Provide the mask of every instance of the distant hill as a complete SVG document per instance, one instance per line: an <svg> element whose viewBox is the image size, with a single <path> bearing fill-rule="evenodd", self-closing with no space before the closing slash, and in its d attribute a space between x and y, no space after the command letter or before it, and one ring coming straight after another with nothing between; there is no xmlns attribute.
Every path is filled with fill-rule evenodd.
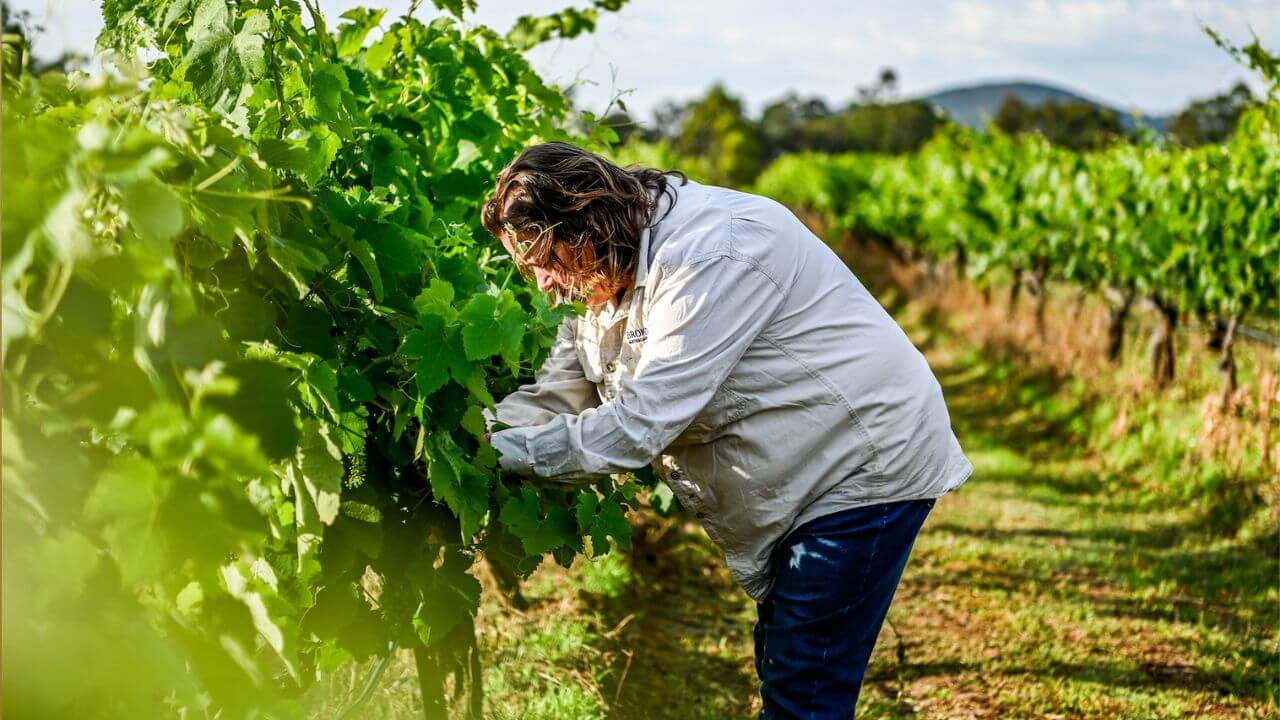
<svg viewBox="0 0 1280 720"><path fill-rule="evenodd" d="M960 124L976 128L984 127L989 119L994 116L1008 95L1014 95L1028 105L1037 106L1051 100L1060 102L1079 101L1114 112L1126 129L1133 129L1135 122L1130 112L1103 103L1062 88L1040 83L1025 81L993 82L945 89L918 98L929 102ZM1168 116L1155 116L1143 114L1139 117L1142 125L1149 126L1162 133L1172 118Z"/></svg>

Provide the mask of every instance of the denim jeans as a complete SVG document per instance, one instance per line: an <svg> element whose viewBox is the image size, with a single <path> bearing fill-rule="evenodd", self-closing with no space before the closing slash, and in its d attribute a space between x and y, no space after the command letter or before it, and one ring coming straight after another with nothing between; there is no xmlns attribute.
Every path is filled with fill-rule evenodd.
<svg viewBox="0 0 1280 720"><path fill-rule="evenodd" d="M875 640L883 623L916 536L935 503L933 499L904 501L856 508L820 517L799 527L778 545L771 558L776 581L764 601L757 604L758 620L754 628L755 662L763 705L759 719L851 719Z"/></svg>

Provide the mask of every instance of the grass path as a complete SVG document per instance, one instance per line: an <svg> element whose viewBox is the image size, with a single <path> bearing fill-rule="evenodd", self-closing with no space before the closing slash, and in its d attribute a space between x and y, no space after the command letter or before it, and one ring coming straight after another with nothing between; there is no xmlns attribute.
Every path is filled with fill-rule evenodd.
<svg viewBox="0 0 1280 720"><path fill-rule="evenodd" d="M897 314L938 373L959 435L977 470L965 485L939 502L921 533L880 638L859 706L859 718L1243 718L1280 716L1276 541L1216 540L1193 530L1188 514L1172 504L1149 506L1101 471L1064 422L1045 419L1044 403L1061 402L1063 390L1050 374L995 361L923 317L898 308ZM492 654L490 706L499 717L601 717L643 720L750 717L758 710L750 640L755 606L733 583L713 546L695 524L682 520L641 525L642 537L626 563L543 569L531 584L534 609L524 619L540 629L511 633L505 611L491 607L483 625ZM521 663L539 667L533 678Z"/></svg>

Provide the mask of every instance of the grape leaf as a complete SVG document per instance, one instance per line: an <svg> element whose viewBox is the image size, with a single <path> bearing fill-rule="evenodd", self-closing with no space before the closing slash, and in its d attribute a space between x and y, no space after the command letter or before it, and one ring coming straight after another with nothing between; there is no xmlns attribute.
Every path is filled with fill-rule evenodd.
<svg viewBox="0 0 1280 720"><path fill-rule="evenodd" d="M428 469L429 478L433 492L437 499L443 500L459 519L464 540L469 539L479 528L480 521L488 510L489 477L467 462L461 450L447 433L432 433Z"/></svg>
<svg viewBox="0 0 1280 720"><path fill-rule="evenodd" d="M365 53L365 65L370 72L378 73L386 66L394 52L398 40L396 34L388 33L369 46Z"/></svg>
<svg viewBox="0 0 1280 720"><path fill-rule="evenodd" d="M418 274L421 269L421 260L418 248L405 230L389 223L377 223L366 229L370 244L377 256L381 268L385 271L397 274Z"/></svg>
<svg viewBox="0 0 1280 720"><path fill-rule="evenodd" d="M327 172L342 146L342 139L323 124L318 124L310 128L306 138L306 149L308 161L302 172L303 179L309 184L315 185Z"/></svg>
<svg viewBox="0 0 1280 720"><path fill-rule="evenodd" d="M193 42L183 59L184 76L192 85L198 97L208 105L215 105L228 91L237 96L245 83L264 74L266 70L264 43L261 35L270 29L270 20L266 15L258 12L248 15L240 31L233 33L225 0L204 0L197 9L193 25L189 32Z"/></svg>
<svg viewBox="0 0 1280 720"><path fill-rule="evenodd" d="M361 240L349 239L346 243L347 248L358 262L367 275L375 298L380 302L384 299L385 290L382 277L372 248L367 241Z"/></svg>
<svg viewBox="0 0 1280 720"><path fill-rule="evenodd" d="M509 362L513 358L518 362L526 317L518 305L506 297L502 301L491 295L475 295L458 315L463 324L463 338L468 360L482 360L501 353Z"/></svg>
<svg viewBox="0 0 1280 720"><path fill-rule="evenodd" d="M338 379L333 362L315 361L307 368L306 375L307 388L321 407L313 408L323 416L322 410L327 412L329 418L337 418L340 414L340 403L338 397Z"/></svg>
<svg viewBox="0 0 1280 720"><path fill-rule="evenodd" d="M481 587L479 581L466 571L467 566L460 553L447 554L445 563L439 567L434 567L425 559L418 559L410 565L406 575L415 588L421 600L412 616L412 625L419 640L428 648L448 634L457 624L476 612L479 606Z"/></svg>
<svg viewBox="0 0 1280 720"><path fill-rule="evenodd" d="M434 5L441 10L449 13L460 19L464 19L464 10L470 10L474 12L477 5L476 0L432 0Z"/></svg>
<svg viewBox="0 0 1280 720"><path fill-rule="evenodd" d="M446 280L439 278L435 278L430 281L428 287L421 292L414 302L415 307L420 314L432 314L441 316L450 321L457 317L457 312L452 305L455 295L453 286Z"/></svg>
<svg viewBox="0 0 1280 720"><path fill-rule="evenodd" d="M359 367L352 365L343 366L338 375L338 387L356 402L361 403L368 402L374 399L376 395L373 387L369 380L363 375Z"/></svg>
<svg viewBox="0 0 1280 720"><path fill-rule="evenodd" d="M461 360L450 356L454 348L448 341L448 335L443 318L437 315L423 315L420 319L422 329L409 333L398 351L405 356L418 359L415 371L415 378L420 396L424 397L431 394L444 385L449 380L449 370Z"/></svg>
<svg viewBox="0 0 1280 720"><path fill-rule="evenodd" d="M265 360L243 360L228 364L224 374L236 381L228 392L209 395L204 401L210 407L227 414L242 427L256 436L263 450L272 458L290 457L298 444L300 435L295 422L295 411L288 403L289 388L295 376L292 371Z"/></svg>
<svg viewBox="0 0 1280 720"><path fill-rule="evenodd" d="M183 214L177 195L166 185L152 178L147 178L125 187L122 196L122 203L141 239L159 256L166 257L173 253L169 241L183 228Z"/></svg>
<svg viewBox="0 0 1280 720"><path fill-rule="evenodd" d="M522 488L519 495L513 494L503 505L499 518L515 536L519 537L526 553L531 556L544 554L565 547L582 551L582 540L573 517L565 507L552 505L543 513L538 495L527 488Z"/></svg>
<svg viewBox="0 0 1280 720"><path fill-rule="evenodd" d="M463 379L463 385L478 399L486 406L491 408L496 402L487 388L486 375L483 368L477 365L472 367L470 371Z"/></svg>
<svg viewBox="0 0 1280 720"><path fill-rule="evenodd" d="M480 406L472 405L467 410L461 423L461 427L469 432L478 439L482 439L486 432L483 410Z"/></svg>
<svg viewBox="0 0 1280 720"><path fill-rule="evenodd" d="M120 456L101 475L86 503L85 512L87 521L101 523L105 526L103 533L124 582L130 585L154 578L164 567L166 548L152 537L152 529L165 490L164 483L154 464L135 456Z"/></svg>
<svg viewBox="0 0 1280 720"><path fill-rule="evenodd" d="M317 422L307 422L302 441L291 464L291 469L294 473L295 492L305 493L316 513L316 519L326 525L332 524L338 515L344 470L342 461L335 448L331 447L321 434ZM299 522L304 525L311 519L299 515Z"/></svg>
<svg viewBox="0 0 1280 720"><path fill-rule="evenodd" d="M340 18L351 21L341 25L338 32L337 45L337 50L340 56L351 56L356 54L363 45L369 33L378 26L384 16L386 11L382 9L372 10L364 8L354 8L343 13Z"/></svg>
<svg viewBox="0 0 1280 720"><path fill-rule="evenodd" d="M629 548L631 540L631 528L626 518L624 509L616 502L608 499L601 501L595 492L587 488L579 492L576 503L576 515L579 533L584 536L590 535L592 542L592 556L597 557L606 553L609 547L609 539L612 538L615 546L620 549Z"/></svg>

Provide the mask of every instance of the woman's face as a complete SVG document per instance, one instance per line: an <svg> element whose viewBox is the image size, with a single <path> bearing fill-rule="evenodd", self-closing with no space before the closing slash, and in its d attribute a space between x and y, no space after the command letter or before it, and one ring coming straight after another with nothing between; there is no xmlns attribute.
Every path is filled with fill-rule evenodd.
<svg viewBox="0 0 1280 720"><path fill-rule="evenodd" d="M574 297L573 289L582 282L561 268L544 268L535 264L530 264L539 289L546 292L551 292L557 302L571 302ZM604 304L618 292L619 287L605 288L598 285L591 288L584 301L588 306L599 306ZM512 240L508 233L502 233L500 240L513 259L518 256ZM552 250L566 263L571 259L564 248L557 246ZM510 198L504 211L509 208L512 201Z"/></svg>

